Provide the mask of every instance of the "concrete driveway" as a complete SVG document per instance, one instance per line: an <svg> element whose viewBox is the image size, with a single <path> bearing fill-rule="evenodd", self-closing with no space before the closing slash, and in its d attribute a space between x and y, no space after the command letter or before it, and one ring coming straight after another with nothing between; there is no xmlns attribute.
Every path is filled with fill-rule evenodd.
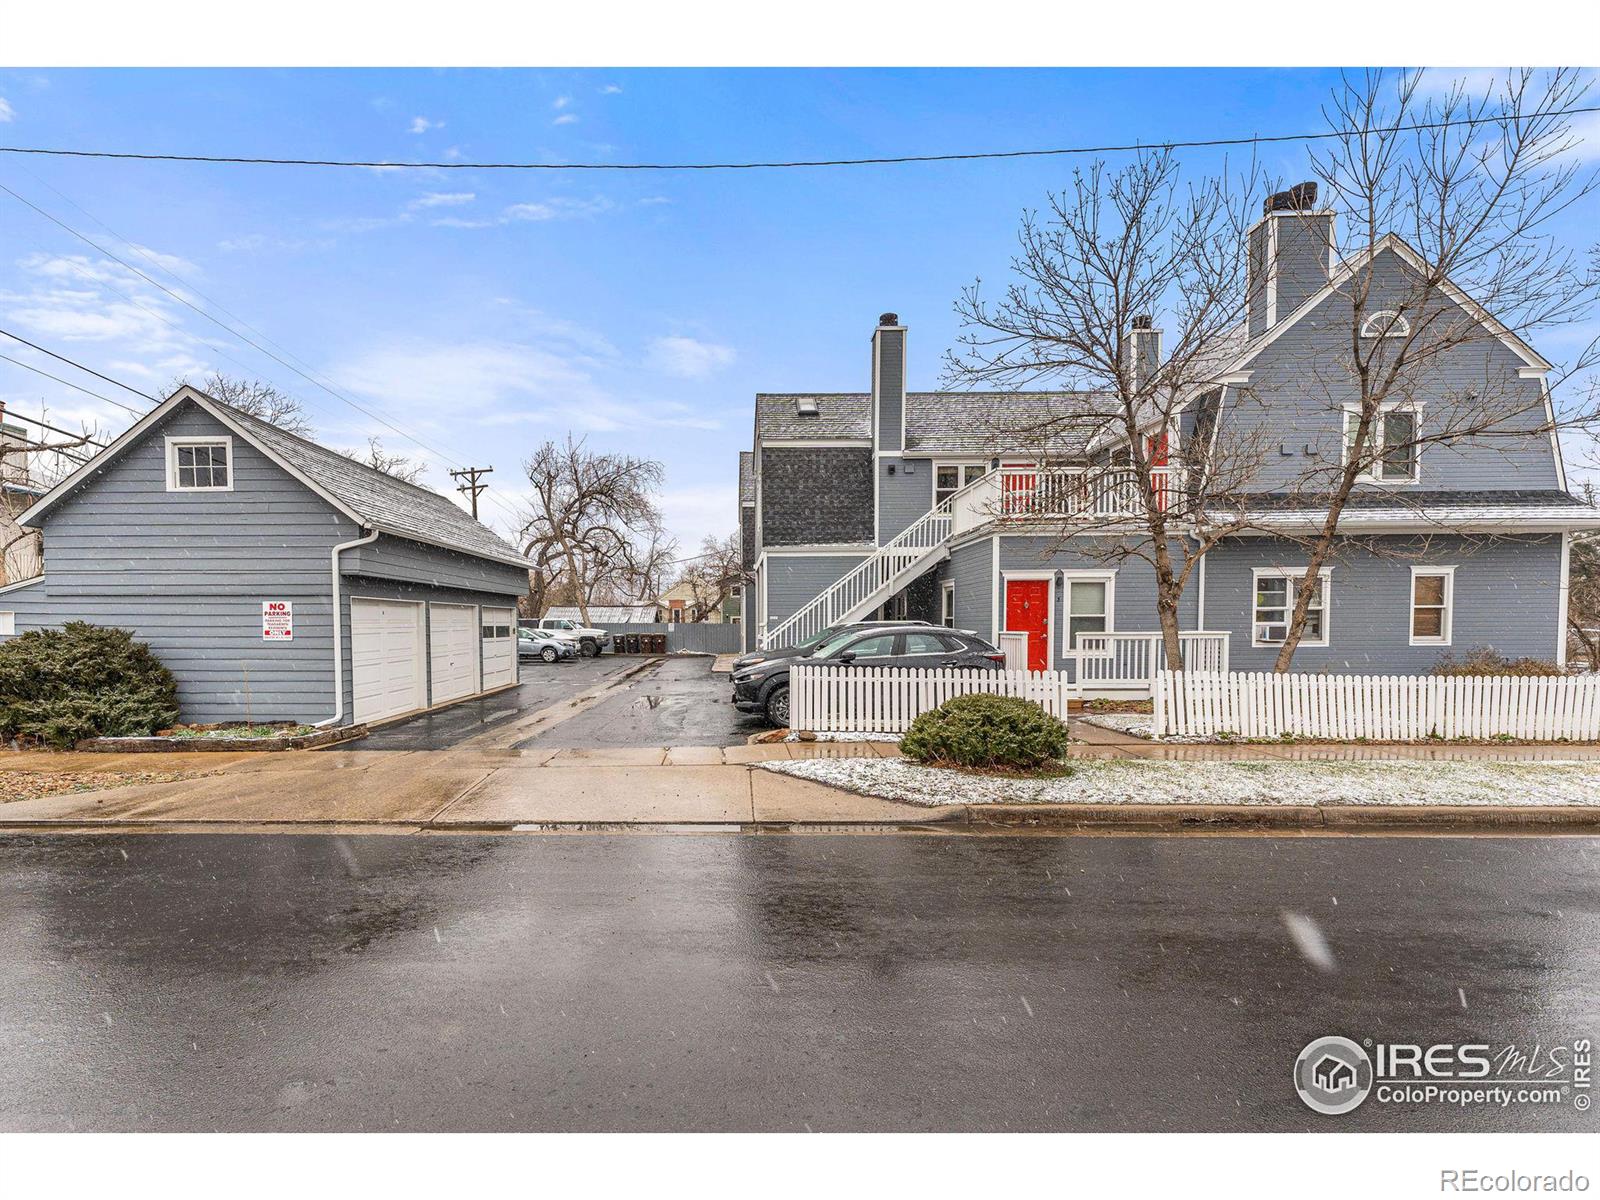
<svg viewBox="0 0 1600 1200"><path fill-rule="evenodd" d="M519 686L481 699L463 702L442 710L383 725L357 741L344 744L344 748L371 751L447 750L511 718L547 707L641 663L638 657L606 655L595 658L578 658L550 665L537 660L522 661Z"/></svg>

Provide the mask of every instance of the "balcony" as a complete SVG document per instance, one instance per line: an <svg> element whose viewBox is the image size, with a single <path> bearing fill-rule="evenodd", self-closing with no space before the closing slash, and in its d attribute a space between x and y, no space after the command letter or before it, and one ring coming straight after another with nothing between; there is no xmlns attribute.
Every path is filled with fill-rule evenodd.
<svg viewBox="0 0 1600 1200"><path fill-rule="evenodd" d="M957 494L951 501L952 533L957 534L992 521L1111 521L1141 518L1145 511L1137 473L1130 467L1085 466L1063 467L1003 466ZM1151 487L1159 507L1166 510L1177 484L1173 467L1156 467L1151 469Z"/></svg>

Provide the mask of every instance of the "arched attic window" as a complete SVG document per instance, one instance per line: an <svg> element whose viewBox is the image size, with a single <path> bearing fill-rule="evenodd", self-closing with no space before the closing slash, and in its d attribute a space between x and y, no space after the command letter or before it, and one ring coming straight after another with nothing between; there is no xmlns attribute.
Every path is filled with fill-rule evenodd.
<svg viewBox="0 0 1600 1200"><path fill-rule="evenodd" d="M1410 336L1411 328L1408 320L1395 310L1380 310L1367 317L1361 328L1361 336L1365 338L1396 337Z"/></svg>

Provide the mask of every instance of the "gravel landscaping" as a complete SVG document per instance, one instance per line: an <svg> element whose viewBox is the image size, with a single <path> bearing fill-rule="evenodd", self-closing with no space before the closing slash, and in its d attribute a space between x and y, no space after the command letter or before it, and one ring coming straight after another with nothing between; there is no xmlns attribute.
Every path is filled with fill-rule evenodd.
<svg viewBox="0 0 1600 1200"><path fill-rule="evenodd" d="M1600 806L1600 761L1485 762L1407 761L1335 762L1175 762L1117 759L1073 760L1069 776L1041 779L984 776L893 759L816 759L763 763L760 767L865 795L931 806L966 804L1026 804L1261 805L1315 807L1323 805L1460 806Z"/></svg>

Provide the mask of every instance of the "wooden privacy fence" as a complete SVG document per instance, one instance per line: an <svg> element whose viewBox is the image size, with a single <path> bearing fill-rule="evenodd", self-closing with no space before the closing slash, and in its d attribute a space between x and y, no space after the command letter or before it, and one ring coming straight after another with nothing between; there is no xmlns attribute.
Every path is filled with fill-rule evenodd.
<svg viewBox="0 0 1600 1200"><path fill-rule="evenodd" d="M1308 674L1160 672L1153 677L1153 729L1158 736L1211 736L1227 732L1243 738L1276 738L1284 735L1333 740L1371 739L1388 741L1509 738L1528 741L1600 741L1600 676L1521 677L1312 675Z"/></svg>
<svg viewBox="0 0 1600 1200"><path fill-rule="evenodd" d="M1051 714L1065 720L1069 701L1079 694L1064 672L994 671L973 670L797 665L790 670L790 727L818 733L903 733L920 713L936 707L954 696L977 693L1011 696L1038 702Z"/></svg>

